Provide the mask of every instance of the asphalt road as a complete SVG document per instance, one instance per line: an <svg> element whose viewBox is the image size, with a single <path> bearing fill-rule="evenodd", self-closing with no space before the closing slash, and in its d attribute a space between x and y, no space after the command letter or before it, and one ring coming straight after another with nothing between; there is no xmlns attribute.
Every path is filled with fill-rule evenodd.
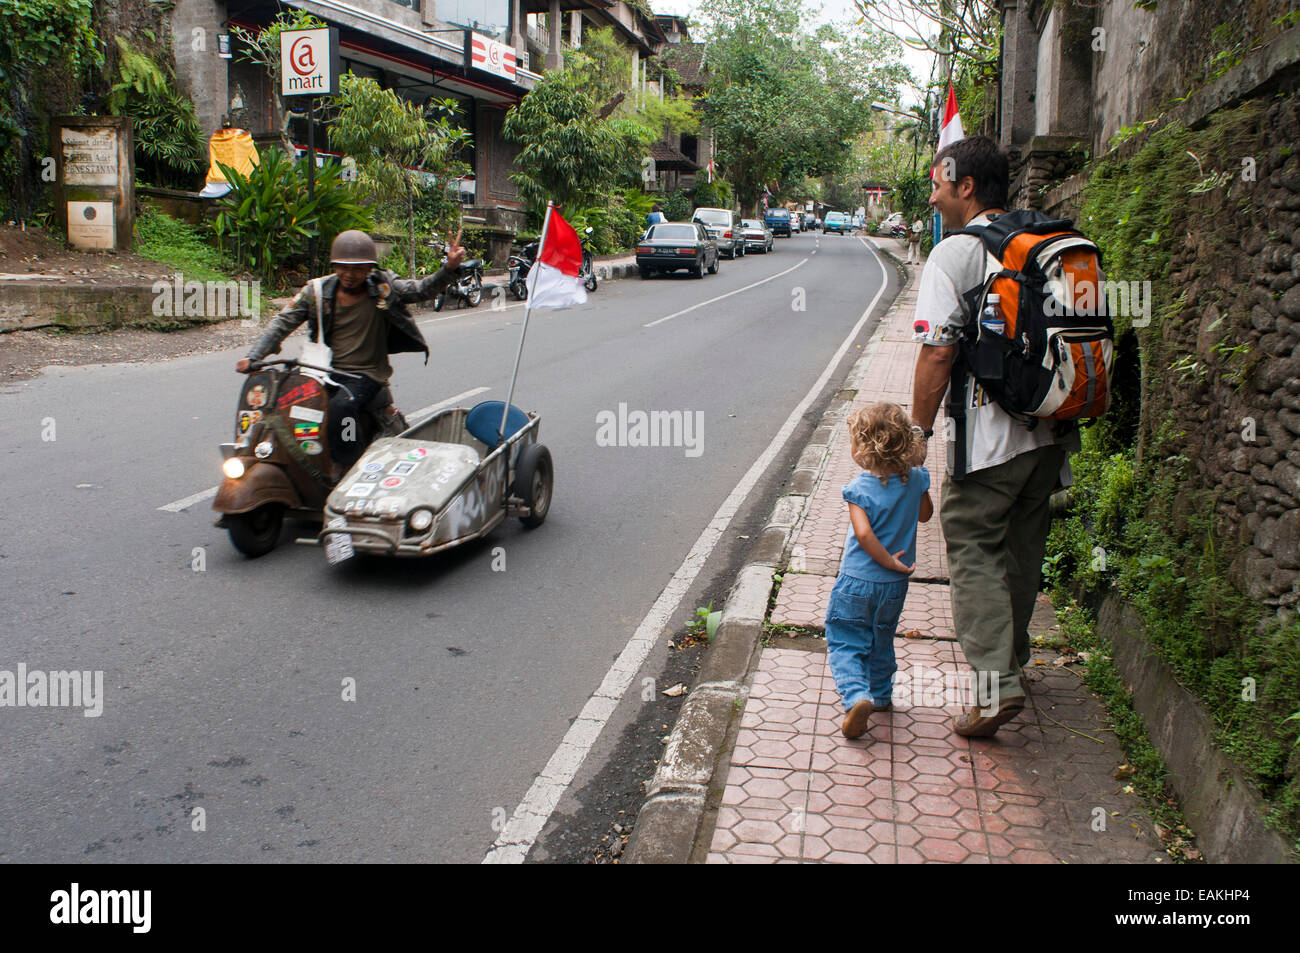
<svg viewBox="0 0 1300 953"><path fill-rule="evenodd" d="M854 237L803 235L778 242L775 254L722 262L720 275L606 282L581 309L532 315L515 404L537 412L556 465L555 499L546 524L532 531L511 520L482 542L420 561L365 559L331 570L319 548L284 544L253 562L234 552L204 499L178 512L160 510L219 481L218 442L229 439L237 395L236 352L206 354L153 364L59 368L0 393L0 606L0 669L103 671L103 715L89 719L78 709L0 707L0 861L479 862L710 520L816 382L893 271ZM489 388L468 400L503 399L518 341L523 308L492 309L490 299L474 310L420 316L432 357L395 357L394 390L407 412L477 388ZM762 520L821 408L875 323L866 322L734 518L669 621L680 626L702 592L722 587L749 545L735 528ZM599 446L596 415L629 409L701 412L703 440L694 447ZM637 717L638 679L573 782L575 791L600 767L620 726ZM656 671L665 650L658 644L644 667ZM344 700L344 680L355 679L355 700ZM492 569L499 546L505 570Z"/></svg>

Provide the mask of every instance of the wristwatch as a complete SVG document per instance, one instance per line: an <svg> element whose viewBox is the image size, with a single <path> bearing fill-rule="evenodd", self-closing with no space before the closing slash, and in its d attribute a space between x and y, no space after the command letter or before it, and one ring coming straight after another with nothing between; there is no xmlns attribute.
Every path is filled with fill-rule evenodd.
<svg viewBox="0 0 1300 953"><path fill-rule="evenodd" d="M917 425L913 425L911 428L913 432L919 433L926 439L931 438L934 434L933 429L926 430Z"/></svg>

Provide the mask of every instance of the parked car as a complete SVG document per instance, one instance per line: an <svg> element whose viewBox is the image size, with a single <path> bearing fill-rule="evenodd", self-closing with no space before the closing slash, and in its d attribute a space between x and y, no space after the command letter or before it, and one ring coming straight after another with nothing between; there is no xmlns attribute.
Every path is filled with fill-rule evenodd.
<svg viewBox="0 0 1300 953"><path fill-rule="evenodd" d="M901 212L895 212L888 216L879 223L876 230L877 234L884 235L896 234L897 227L905 227L903 220L903 216Z"/></svg>
<svg viewBox="0 0 1300 953"><path fill-rule="evenodd" d="M790 214L788 210L781 208L769 208L764 212L763 221L774 235L787 237L791 236Z"/></svg>
<svg viewBox="0 0 1300 953"><path fill-rule="evenodd" d="M766 253L772 251L774 244L774 237L772 231L760 220L743 220L741 224L742 234L746 250L756 249Z"/></svg>
<svg viewBox="0 0 1300 953"><path fill-rule="evenodd" d="M840 234L849 234L853 229L852 221L848 214L839 212L830 212L825 215L824 233L829 234L833 232Z"/></svg>
<svg viewBox="0 0 1300 953"><path fill-rule="evenodd" d="M803 228L800 216L798 212L792 212L790 215L790 224L792 233L801 232Z"/></svg>
<svg viewBox="0 0 1300 953"><path fill-rule="evenodd" d="M738 255L743 256L745 252L745 244L740 234L740 218L737 213L726 209L712 208L700 208L695 211L692 221L703 224L711 237L715 240L720 254L724 253L730 259L735 259Z"/></svg>
<svg viewBox="0 0 1300 953"><path fill-rule="evenodd" d="M642 279L648 279L653 273L664 273L686 268L695 278L703 278L706 270L711 274L716 274L719 266L717 243L700 222L659 223L650 227L636 249L636 260Z"/></svg>

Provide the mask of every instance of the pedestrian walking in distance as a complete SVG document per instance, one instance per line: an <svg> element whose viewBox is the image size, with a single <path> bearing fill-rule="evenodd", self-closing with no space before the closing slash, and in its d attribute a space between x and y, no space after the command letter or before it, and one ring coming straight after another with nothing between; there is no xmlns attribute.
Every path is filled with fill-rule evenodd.
<svg viewBox="0 0 1300 953"><path fill-rule="evenodd" d="M924 226L921 219L918 215L909 229L908 264L921 264L921 259L920 251L922 234L924 230Z"/></svg>
<svg viewBox="0 0 1300 953"><path fill-rule="evenodd" d="M850 520L840 571L829 601L825 625L829 663L846 715L840 731L849 739L865 733L871 713L892 708L893 681L897 666L893 642L915 563L917 523L930 520L935 508L929 494L930 475L923 465L927 441L902 408L893 403L878 403L855 412L848 420L852 458L864 471L842 489Z"/></svg>

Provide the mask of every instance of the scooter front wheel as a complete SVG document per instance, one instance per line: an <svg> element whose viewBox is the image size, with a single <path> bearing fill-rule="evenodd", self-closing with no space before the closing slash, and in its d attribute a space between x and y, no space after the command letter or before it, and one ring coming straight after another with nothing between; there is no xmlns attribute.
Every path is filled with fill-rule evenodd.
<svg viewBox="0 0 1300 953"><path fill-rule="evenodd" d="M481 282L476 278L472 288L465 297L465 302L471 307L477 307L482 298L482 287Z"/></svg>
<svg viewBox="0 0 1300 953"><path fill-rule="evenodd" d="M277 545L283 525L284 507L280 504L267 504L247 513L226 515L225 521L233 546L242 553L251 558L257 558L270 552Z"/></svg>

